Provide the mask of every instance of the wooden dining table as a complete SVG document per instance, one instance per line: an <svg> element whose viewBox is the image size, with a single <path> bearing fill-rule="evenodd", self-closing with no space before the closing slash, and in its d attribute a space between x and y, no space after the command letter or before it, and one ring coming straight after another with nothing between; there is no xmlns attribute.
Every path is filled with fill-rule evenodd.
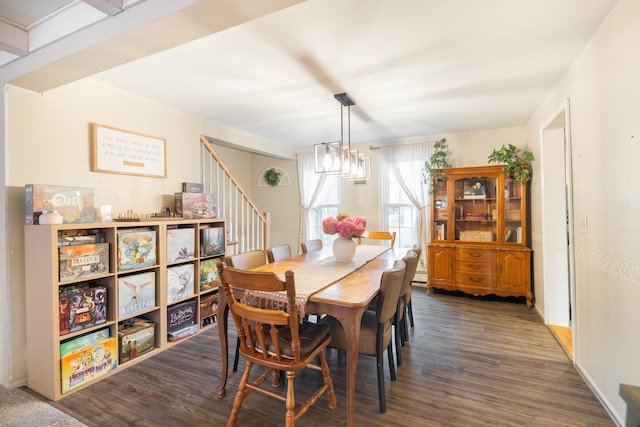
<svg viewBox="0 0 640 427"><path fill-rule="evenodd" d="M395 261L406 255L407 249L391 248L361 267L310 296L304 307L306 314L326 314L335 317L342 325L348 338L346 352L347 372L346 391L347 399L346 406L348 426L355 426L355 398L360 326L362 316L368 305L378 294L382 274L384 270L392 268ZM221 349L222 369L220 382L217 388L219 398L226 396L226 386L229 363L228 328L227 324L229 308L224 292L220 292L218 303L218 327ZM316 251L312 251L252 269L252 271L271 271L277 274L282 274L288 270L294 271L308 264L312 264L333 256L330 246ZM234 288L234 295L241 297L243 290Z"/></svg>

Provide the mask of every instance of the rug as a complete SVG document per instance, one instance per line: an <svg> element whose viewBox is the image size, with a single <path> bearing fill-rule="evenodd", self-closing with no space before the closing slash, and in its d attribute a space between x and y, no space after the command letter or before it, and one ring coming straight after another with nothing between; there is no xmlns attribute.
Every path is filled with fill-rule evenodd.
<svg viewBox="0 0 640 427"><path fill-rule="evenodd" d="M19 388L7 389L0 385L0 427L23 427L27 426L50 427L86 427L85 425L59 410Z"/></svg>

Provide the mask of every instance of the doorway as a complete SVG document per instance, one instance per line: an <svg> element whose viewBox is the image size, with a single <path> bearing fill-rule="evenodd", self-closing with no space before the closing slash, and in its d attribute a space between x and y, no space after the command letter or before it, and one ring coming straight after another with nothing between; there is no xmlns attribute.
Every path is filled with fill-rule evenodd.
<svg viewBox="0 0 640 427"><path fill-rule="evenodd" d="M542 189L541 193L542 209L542 237L544 296L544 311L545 321L571 358L575 362L575 335L576 326L573 233L571 151L569 101L567 98L543 124L540 129Z"/></svg>

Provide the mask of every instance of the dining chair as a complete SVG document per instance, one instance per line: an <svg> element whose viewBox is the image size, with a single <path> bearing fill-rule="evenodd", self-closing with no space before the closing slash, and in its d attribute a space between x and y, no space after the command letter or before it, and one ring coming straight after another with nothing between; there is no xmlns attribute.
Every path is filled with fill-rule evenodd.
<svg viewBox="0 0 640 427"><path fill-rule="evenodd" d="M406 297L410 290L410 284L414 277L419 259L419 255L414 249L408 251L406 255L402 259L406 264L405 273L397 302L397 306L396 315L394 321L394 335L396 355L397 365L402 366L402 359L401 348L408 340L408 330L406 321L407 317L405 314L406 304Z"/></svg>
<svg viewBox="0 0 640 427"><path fill-rule="evenodd" d="M285 402L286 407L285 426L290 427L295 426L295 420L309 409L323 393L327 392L330 409L336 408L337 403L329 368L326 360L325 349L331 341L331 327L327 324L300 322L297 311L294 273L290 271L285 272L285 281L281 280L274 272L253 272L226 266L220 261L217 266L223 290L227 298L241 344L239 353L246 361L246 367L241 378L227 426L234 426L244 399L254 391L258 392ZM306 368L322 372L323 384L305 401L296 409L294 382L296 372ZM286 306L278 302L257 307L235 300L232 291L233 286L249 291L278 292L286 291ZM267 389L260 386L269 376L286 371L287 383L286 397ZM250 372L255 363L268 369L256 379L250 382ZM320 360L319 366L313 362L316 357Z"/></svg>
<svg viewBox="0 0 640 427"><path fill-rule="evenodd" d="M234 255L226 256L225 261L226 265L240 269L248 270L267 263L265 251L260 249L248 251Z"/></svg>
<svg viewBox="0 0 640 427"><path fill-rule="evenodd" d="M396 236L396 231L391 232L387 231L365 231L358 239L358 244L362 244L362 239L368 239L385 240L389 241L389 246L394 247Z"/></svg>
<svg viewBox="0 0 640 427"><path fill-rule="evenodd" d="M229 266L244 270L248 270L266 264L266 256L264 251L259 249L240 253L235 255L227 256L225 260L226 265ZM239 353L240 341L238 337L236 344L233 367L233 372L237 372L238 368L240 354Z"/></svg>
<svg viewBox="0 0 640 427"><path fill-rule="evenodd" d="M308 252L309 251L313 251L318 250L323 248L323 244L321 239L312 239L314 240L309 240L301 243L301 247L302 251L303 254Z"/></svg>
<svg viewBox="0 0 640 427"><path fill-rule="evenodd" d="M409 283L409 287L408 292L405 299L406 310L408 319L411 327L414 328L414 321L413 316L411 299L412 289L412 284L415 278L415 272ZM419 263L421 255L422 250L420 246L414 245L415 246L411 249L418 254L418 262ZM407 327L407 338L408 336L408 325ZM416 268L417 271L417 265Z"/></svg>
<svg viewBox="0 0 640 427"><path fill-rule="evenodd" d="M277 246L267 249L267 259L269 263L281 260L291 258L292 255L290 247L287 243L282 245Z"/></svg>
<svg viewBox="0 0 640 427"><path fill-rule="evenodd" d="M391 381L396 381L396 374L394 365L392 345L392 325L395 315L399 296L405 273L405 261L397 260L392 268L384 271L381 278L376 310L365 310L361 321L358 354L375 356L377 361L377 373L380 413L386 413L386 399L384 383L384 363L383 352L387 351ZM332 316L325 316L320 322L331 326L332 341L330 347L345 351L348 339L340 322Z"/></svg>

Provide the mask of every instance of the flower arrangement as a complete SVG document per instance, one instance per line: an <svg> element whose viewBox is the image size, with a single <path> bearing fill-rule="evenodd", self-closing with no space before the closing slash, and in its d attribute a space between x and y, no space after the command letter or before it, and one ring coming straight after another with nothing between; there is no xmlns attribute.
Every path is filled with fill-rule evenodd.
<svg viewBox="0 0 640 427"><path fill-rule="evenodd" d="M350 216L347 212L342 212L336 217L329 217L324 219L322 223L324 233L332 235L338 233L341 238L348 239L360 237L366 228L366 218L359 216Z"/></svg>

